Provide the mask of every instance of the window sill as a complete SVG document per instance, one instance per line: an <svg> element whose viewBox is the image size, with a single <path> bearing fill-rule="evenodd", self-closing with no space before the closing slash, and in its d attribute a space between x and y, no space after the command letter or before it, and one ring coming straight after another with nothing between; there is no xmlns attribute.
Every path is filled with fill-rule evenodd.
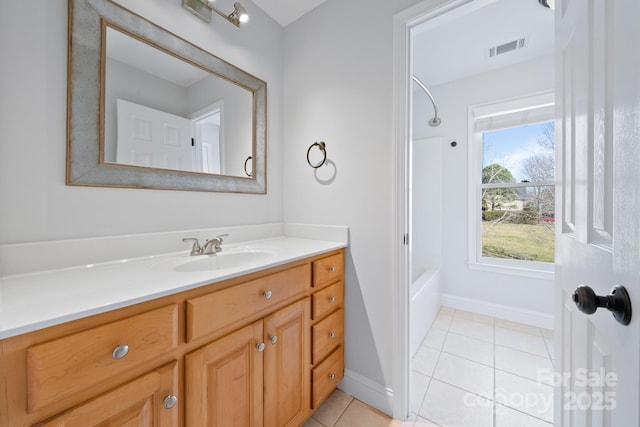
<svg viewBox="0 0 640 427"><path fill-rule="evenodd" d="M554 280L555 277L553 264L548 264L550 269L544 269L530 268L519 266L512 266L480 261L476 262L468 262L469 268L473 270L485 271L503 274L507 274L548 280Z"/></svg>

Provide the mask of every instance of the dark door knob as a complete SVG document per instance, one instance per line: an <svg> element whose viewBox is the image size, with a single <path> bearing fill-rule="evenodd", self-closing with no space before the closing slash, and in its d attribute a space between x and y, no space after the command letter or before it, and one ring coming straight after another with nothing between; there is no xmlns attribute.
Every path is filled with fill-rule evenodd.
<svg viewBox="0 0 640 427"><path fill-rule="evenodd" d="M598 308L602 307L612 312L615 319L620 323L627 326L631 320L631 301L625 288L621 285L617 285L613 287L609 295L603 296L597 296L591 287L585 285L581 285L577 287L572 296L574 302L580 311L587 314L594 314Z"/></svg>

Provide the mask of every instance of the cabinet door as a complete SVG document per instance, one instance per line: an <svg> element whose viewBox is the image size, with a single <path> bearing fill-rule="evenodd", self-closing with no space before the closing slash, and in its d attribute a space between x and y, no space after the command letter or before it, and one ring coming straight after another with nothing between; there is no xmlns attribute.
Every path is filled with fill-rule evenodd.
<svg viewBox="0 0 640 427"><path fill-rule="evenodd" d="M284 308L265 318L264 330L266 347L264 365L265 391L264 402L265 427L280 427L299 426L310 413L310 339L309 328L310 298L305 299Z"/></svg>
<svg viewBox="0 0 640 427"><path fill-rule="evenodd" d="M40 427L132 426L141 427L178 427L178 421L177 390L178 386L177 371L177 362L173 362L106 393L84 404L78 406L69 411L43 423L36 425Z"/></svg>
<svg viewBox="0 0 640 427"><path fill-rule="evenodd" d="M226 427L263 427L263 351L258 347L262 343L263 331L262 321L257 321L186 355L185 360L186 402L186 426Z"/></svg>

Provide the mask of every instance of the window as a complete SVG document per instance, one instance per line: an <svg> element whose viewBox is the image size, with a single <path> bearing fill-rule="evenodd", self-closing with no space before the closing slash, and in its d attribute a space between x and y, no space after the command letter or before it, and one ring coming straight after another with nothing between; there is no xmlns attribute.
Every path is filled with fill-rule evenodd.
<svg viewBox="0 0 640 427"><path fill-rule="evenodd" d="M553 270L555 233L555 171L553 105L553 93L544 93L492 104L470 107L470 145L469 156L470 220L469 259L471 267L549 277Z"/></svg>

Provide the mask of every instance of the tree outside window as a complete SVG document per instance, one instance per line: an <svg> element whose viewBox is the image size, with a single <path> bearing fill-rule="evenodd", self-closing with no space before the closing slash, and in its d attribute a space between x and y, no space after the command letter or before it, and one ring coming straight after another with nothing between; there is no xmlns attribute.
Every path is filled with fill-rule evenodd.
<svg viewBox="0 0 640 427"><path fill-rule="evenodd" d="M481 255L485 257L526 261L554 262L554 254L555 190L554 123L551 121L489 131L482 133L482 153L481 202L482 219L481 242Z"/></svg>

